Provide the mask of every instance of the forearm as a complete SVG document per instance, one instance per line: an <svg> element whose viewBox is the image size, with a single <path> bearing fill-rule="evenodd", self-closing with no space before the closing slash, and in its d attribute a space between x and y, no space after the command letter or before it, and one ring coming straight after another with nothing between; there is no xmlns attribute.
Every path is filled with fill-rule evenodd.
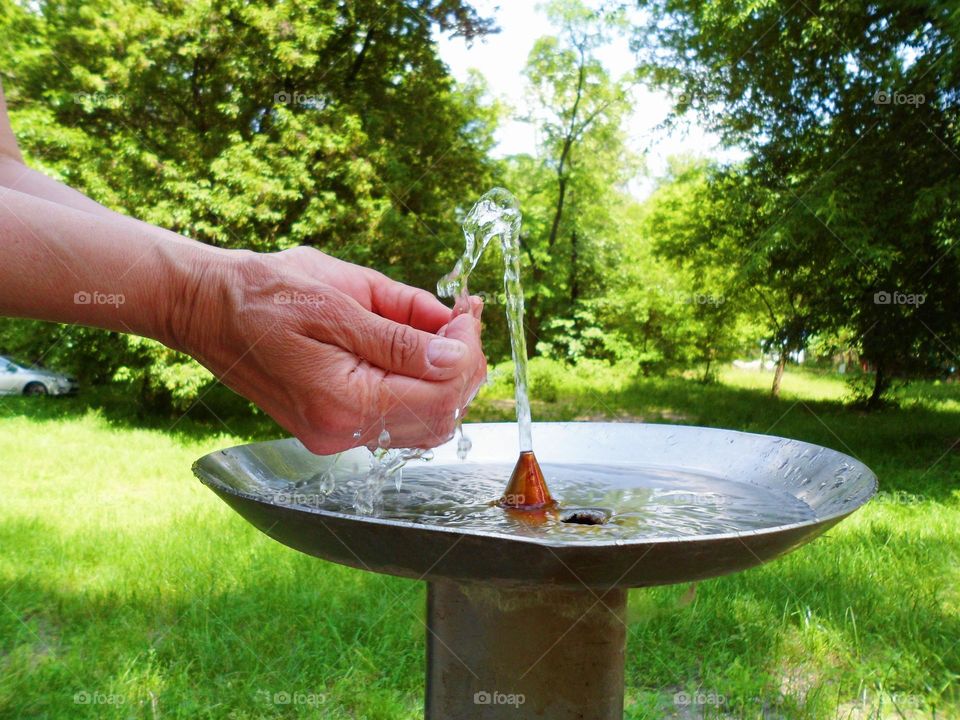
<svg viewBox="0 0 960 720"><path fill-rule="evenodd" d="M0 84L0 157L7 157L17 160L22 161L22 157L19 150L15 137L10 126L2 84Z"/></svg>
<svg viewBox="0 0 960 720"><path fill-rule="evenodd" d="M76 190L56 181L11 157L0 155L0 193L4 188L11 189L65 206L103 217L124 217L92 200Z"/></svg>
<svg viewBox="0 0 960 720"><path fill-rule="evenodd" d="M189 321L194 296L210 274L232 261L233 251L220 250L105 210L105 215L94 214L13 189L0 187L0 316L14 316L93 326L152 337L176 348Z"/></svg>

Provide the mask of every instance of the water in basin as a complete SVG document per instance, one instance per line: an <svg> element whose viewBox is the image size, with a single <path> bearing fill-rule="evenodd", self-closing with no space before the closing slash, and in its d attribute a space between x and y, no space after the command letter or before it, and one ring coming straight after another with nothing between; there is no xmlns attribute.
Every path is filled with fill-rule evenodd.
<svg viewBox="0 0 960 720"><path fill-rule="evenodd" d="M559 542L604 541L677 538L743 532L814 520L816 515L808 505L787 492L680 469L669 469L630 464L542 464L542 468L561 510L534 515L507 511L495 505L511 472L512 464L472 464L434 465L422 462L405 468L400 490L390 484L383 492L377 517L437 526L550 539ZM359 515L354 505L354 489L363 478L341 477L328 495L313 484L300 485L271 495L271 502Z"/></svg>

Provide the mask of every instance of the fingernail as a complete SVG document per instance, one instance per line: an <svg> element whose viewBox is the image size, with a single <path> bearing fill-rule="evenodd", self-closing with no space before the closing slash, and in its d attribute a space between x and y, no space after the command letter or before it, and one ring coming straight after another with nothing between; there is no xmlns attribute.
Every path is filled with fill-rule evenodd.
<svg viewBox="0 0 960 720"><path fill-rule="evenodd" d="M427 358L431 365L442 368L446 368L454 366L463 358L466 353L467 349L465 344L456 340L445 338L436 338L429 343L427 353Z"/></svg>

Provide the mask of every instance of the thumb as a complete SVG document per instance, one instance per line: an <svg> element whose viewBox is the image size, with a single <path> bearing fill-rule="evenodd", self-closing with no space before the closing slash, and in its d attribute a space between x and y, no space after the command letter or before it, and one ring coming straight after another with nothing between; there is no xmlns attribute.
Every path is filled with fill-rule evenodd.
<svg viewBox="0 0 960 720"><path fill-rule="evenodd" d="M470 358L467 363L465 379L471 399L486 376L486 363L481 343L481 323L480 318L483 307L482 301L478 298L472 301L470 311L454 317L445 327L440 330L444 337L462 342L469 350Z"/></svg>

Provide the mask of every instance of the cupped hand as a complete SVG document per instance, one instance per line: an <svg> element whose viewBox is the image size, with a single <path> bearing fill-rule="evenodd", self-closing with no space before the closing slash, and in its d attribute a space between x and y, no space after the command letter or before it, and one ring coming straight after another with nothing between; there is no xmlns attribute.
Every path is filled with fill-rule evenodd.
<svg viewBox="0 0 960 720"><path fill-rule="evenodd" d="M362 444L372 446L384 428L389 431L393 447L433 447L452 437L456 421L487 375L480 337L481 301L472 298L472 311L451 319L451 311L429 292L398 283L373 270L347 263L306 247L270 254L238 253L215 270L203 269L187 293L193 298L173 328L174 344L200 361L228 386L257 404L315 453L329 454Z"/></svg>

